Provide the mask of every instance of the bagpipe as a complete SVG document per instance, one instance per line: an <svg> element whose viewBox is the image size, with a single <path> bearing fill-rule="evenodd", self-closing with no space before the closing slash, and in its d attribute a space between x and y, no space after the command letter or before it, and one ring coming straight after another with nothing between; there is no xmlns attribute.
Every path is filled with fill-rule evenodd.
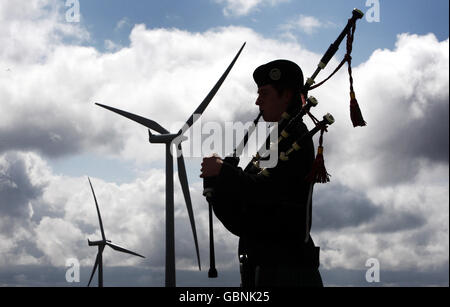
<svg viewBox="0 0 450 307"><path fill-rule="evenodd" d="M290 136L294 136L294 140L288 149L279 153L278 163L285 163L290 160L301 150L304 143L312 138L320 132L319 144L317 154L310 173L305 179L313 184L330 182L329 176L324 165L323 152L323 136L329 126L333 124L335 120L331 114L326 114L321 121L320 121L311 114L311 108L315 107L318 103L317 99L312 96L308 96L309 91L319 87L327 81L347 62L350 85L350 116L354 127L362 126L366 125L359 107L354 90L351 63L352 59L351 57L354 35L356 28L356 22L364 16L363 12L357 9L353 9L352 15L347 24L338 37L329 47L321 59L315 71L310 78L307 79L300 91L301 107L299 108L292 104L288 108L282 115L281 120L277 123L280 131L278 138L278 145ZM215 200L214 194L216 179L215 177L204 178L204 189L203 194L207 199L209 207L210 257L210 268L208 272L208 278L214 278L218 276L215 263L213 224L213 208ZM346 48L346 53L344 58L333 72L328 77L318 84L315 84L315 79L318 75L327 65L338 50L340 45L346 36L347 37ZM255 129L262 114L260 112L253 122L253 126L249 128L240 144L235 148L232 155L224 158L224 162L237 167L240 161L239 157L247 143L250 135ZM248 165L256 169L258 174L264 176L271 176L271 173L277 168L260 168L259 162L264 159L260 154L260 149L252 159ZM305 115L308 115L316 126L305 134L299 136L295 135L295 129L302 120Z"/></svg>

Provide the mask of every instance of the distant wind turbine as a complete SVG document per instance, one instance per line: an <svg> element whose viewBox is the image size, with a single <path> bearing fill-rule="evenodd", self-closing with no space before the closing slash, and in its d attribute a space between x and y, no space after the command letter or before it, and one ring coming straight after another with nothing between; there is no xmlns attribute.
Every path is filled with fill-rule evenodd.
<svg viewBox="0 0 450 307"><path fill-rule="evenodd" d="M98 103L95 103L104 108L128 118L149 128L149 139L150 143L160 143L165 144L166 150L166 252L165 283L166 287L176 287L174 223L174 198L173 175L173 158L171 152L171 145L175 144L177 152L177 156L178 174L184 196L194 238L199 270L201 270L199 251L194 217L189 190L184 160L182 152L181 142L186 139L183 135L194 123L204 111L219 89L231 70L245 45L245 42L221 77L215 85L177 134L173 134L154 121L134 114ZM150 129L161 134L155 135L151 133Z"/></svg>
<svg viewBox="0 0 450 307"><path fill-rule="evenodd" d="M101 216L99 208L93 187L91 183L90 178L88 178L95 202L96 207L98 215L100 228L102 237L102 240L98 241L90 241L88 238L88 246L98 246L98 251L94 267L89 280L88 287L89 287L93 277L97 268L99 269L98 274L98 286L103 288L103 271L102 254L104 249L106 245L110 246L114 250L145 258L145 257L141 255L114 244L112 244L110 240L106 240Z"/></svg>

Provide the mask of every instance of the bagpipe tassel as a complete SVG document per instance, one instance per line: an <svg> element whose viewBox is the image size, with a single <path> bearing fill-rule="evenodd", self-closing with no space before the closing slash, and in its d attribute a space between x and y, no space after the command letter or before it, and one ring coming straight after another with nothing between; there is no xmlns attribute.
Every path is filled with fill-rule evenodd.
<svg viewBox="0 0 450 307"><path fill-rule="evenodd" d="M344 60L346 60L348 64L348 70L350 85L350 114L352 122L354 127L359 127L366 126L366 123L363 118L358 102L357 102L353 86L352 65L352 56L351 58L353 39L354 41L354 35L356 27L356 21L348 32L347 37L347 53Z"/></svg>
<svg viewBox="0 0 450 307"><path fill-rule="evenodd" d="M330 181L330 174L328 174L324 164L323 150L323 146L319 146L317 155L312 167L312 169L310 173L307 177L307 181L314 183L326 183Z"/></svg>
<svg viewBox="0 0 450 307"><path fill-rule="evenodd" d="M366 126L366 122L363 118L362 113L361 111L354 92L351 92L350 95L351 98L350 103L350 112L351 120L353 124L354 127L358 127Z"/></svg>

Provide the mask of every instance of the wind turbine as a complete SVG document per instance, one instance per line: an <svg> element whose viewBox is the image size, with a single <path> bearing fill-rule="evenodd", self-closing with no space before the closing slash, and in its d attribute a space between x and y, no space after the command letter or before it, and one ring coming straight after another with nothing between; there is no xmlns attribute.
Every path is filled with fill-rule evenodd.
<svg viewBox="0 0 450 307"><path fill-rule="evenodd" d="M110 240L106 240L105 234L104 232L102 220L99 208L93 187L88 176L89 183L94 197L96 206L102 238L102 240L98 241L90 241L88 238L88 246L98 246L98 252L96 258L95 264L89 280L88 288L90 284L95 273L97 267L99 268L98 275L98 286L103 288L103 271L102 254L104 249L106 245L110 246L114 250L145 258L145 257L141 255L114 244Z"/></svg>
<svg viewBox="0 0 450 307"><path fill-rule="evenodd" d="M172 134L160 125L154 121L134 114L98 103L95 103L104 108L128 118L148 128L150 143L154 143L165 144L166 152L166 228L166 252L165 275L165 283L166 287L176 287L175 252L174 223L174 198L173 175L173 157L171 153L171 148L172 144L176 144L177 155L178 175L184 196L189 217L194 239L199 269L201 270L199 251L194 217L185 167L184 158L182 152L181 142L187 139L183 135L194 123L204 111L215 95L230 72L246 43L244 43L228 67L212 89L183 126L176 134ZM151 130L158 132L159 135L152 134ZM194 118L197 113L198 117Z"/></svg>

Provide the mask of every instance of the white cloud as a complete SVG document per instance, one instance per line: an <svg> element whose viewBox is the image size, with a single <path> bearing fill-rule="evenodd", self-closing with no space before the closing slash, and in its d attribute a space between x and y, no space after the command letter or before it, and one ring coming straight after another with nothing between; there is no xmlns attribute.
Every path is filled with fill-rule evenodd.
<svg viewBox="0 0 450 307"><path fill-rule="evenodd" d="M295 20L291 21L291 22L284 25L282 27L289 30L297 28L309 34L312 34L314 30L321 27L322 25L320 21L316 18L312 16L307 16L301 15Z"/></svg>
<svg viewBox="0 0 450 307"><path fill-rule="evenodd" d="M317 225L318 213L323 209L334 213L336 217L343 216L352 216L353 212L344 211L348 208L339 200L331 201L331 197L324 199L318 196L319 200L313 213L313 233L316 233L315 240L321 247L323 253L322 264L324 268L329 269L338 267L349 269L363 269L366 260L370 258L378 258L383 270L394 271L408 270L431 271L444 267L448 259L448 232L449 204L448 168L437 165L433 166L427 165L421 169L420 173L413 181L396 186L367 188L363 190L379 213L367 222L354 226L350 222L348 227L341 227L340 231L318 229ZM320 195L328 187L320 187L316 195ZM430 178L438 178L441 180L430 180ZM341 198L342 194L336 197Z"/></svg>
<svg viewBox="0 0 450 307"><path fill-rule="evenodd" d="M82 244L83 235L79 228L75 227L69 220L64 220L60 218L54 218L44 217L36 228L35 230L36 234L36 245L45 255L41 261L41 263L50 263L55 266L65 266L66 260L72 257L79 257L82 251Z"/></svg>
<svg viewBox="0 0 450 307"><path fill-rule="evenodd" d="M69 23L65 22L62 12L65 9L62 2L57 0L32 0L28 1L2 1L0 8L0 43L3 47L0 51L0 65L5 64L5 60L11 61L15 64L25 64L43 60L50 50L55 47L55 43L60 41L63 37L68 38L75 39L75 41L84 41L89 39L89 33L78 25L78 23Z"/></svg>
<svg viewBox="0 0 450 307"><path fill-rule="evenodd" d="M224 15L228 17L231 16L242 16L247 15L251 12L255 10L259 7L265 5L275 6L285 2L291 1L289 0L215 0L216 2L221 4L225 4L225 8L223 10Z"/></svg>
<svg viewBox="0 0 450 307"><path fill-rule="evenodd" d="M119 44L118 44L110 40L105 40L104 44L106 49L106 50L111 51L116 51L124 47Z"/></svg>
<svg viewBox="0 0 450 307"><path fill-rule="evenodd" d="M312 34L314 30L322 26L322 25L318 19L312 16L308 16L300 15L300 17L298 21L298 26L304 31L309 34Z"/></svg>
<svg viewBox="0 0 450 307"><path fill-rule="evenodd" d="M5 208L2 201L2 216L0 220L2 244L0 265L8 265L37 264L64 267L67 258L77 258L83 266L93 266L97 249L87 246L87 238L93 241L101 238L99 223L94 200L87 177L72 177L58 176L52 173L50 168L34 153L8 153L10 164L0 167L0 174L10 174L10 181L23 190L28 185L39 192L24 196L25 202L16 201L12 206L29 206L33 214L18 218L14 212ZM164 174L160 169L147 170L146 176L129 183L118 185L95 178L91 178L101 213L106 237L114 243L125 247L146 256L148 260L128 256L118 252L105 251L105 264L112 266L123 266L140 264L146 267L159 268L164 267L165 191L165 183ZM176 232L178 250L177 261L185 265L178 268L196 267L196 259L192 233L176 173L174 177L176 193L175 202L177 227ZM207 242L204 236L206 232L204 212L197 215L197 226L202 242ZM199 213L199 191L193 189L194 212ZM11 171L23 164L29 165L19 173ZM39 180L45 182L44 186L34 179L35 174L41 174ZM10 186L2 183L0 193L3 199L4 189Z"/></svg>
<svg viewBox="0 0 450 307"><path fill-rule="evenodd" d="M316 32L318 29L325 28L336 27L332 22L324 22L320 20L313 16L308 16L301 14L291 19L286 23L279 26L280 29L286 31L287 34L289 34L293 31L300 31L310 35Z"/></svg>
<svg viewBox="0 0 450 307"><path fill-rule="evenodd" d="M115 32L116 31L123 29L125 27L131 27L131 25L129 19L127 17L123 17L117 24L115 28Z"/></svg>
<svg viewBox="0 0 450 307"><path fill-rule="evenodd" d="M296 47L287 45L281 48L276 41L264 39L249 29L241 28L226 28L213 30L200 35L177 30L154 29L148 31L142 24L134 28L130 36L131 46L114 53L101 54L92 48L75 46L71 47L61 45L49 52L45 65L37 64L22 66L16 65L14 74L2 74L3 84L0 88L0 95L5 102L1 125L5 128L0 133L10 149L27 150L37 150L49 156L61 156L78 153L88 150L103 154L124 156L137 161L153 161L161 157L163 151L157 146L141 146L147 139L146 129L92 104L99 102L149 117L168 129L176 131L203 99L226 68L243 41L247 41L249 46L259 43L270 53L265 54L249 48L245 49L238 63L206 112L205 116L230 119L240 104L238 99L230 102L225 98L231 95L242 98L255 96L255 87L248 76L260 62L269 61L276 51L280 56L296 53L296 58L307 57L311 54ZM246 105L244 109L251 110L251 105Z"/></svg>

